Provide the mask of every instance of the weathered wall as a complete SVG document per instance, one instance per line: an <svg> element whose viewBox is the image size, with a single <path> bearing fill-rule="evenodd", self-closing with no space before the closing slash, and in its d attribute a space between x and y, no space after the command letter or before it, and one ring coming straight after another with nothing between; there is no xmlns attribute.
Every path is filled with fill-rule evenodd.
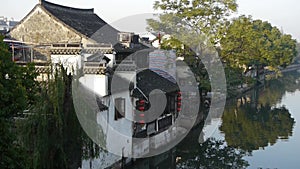
<svg viewBox="0 0 300 169"><path fill-rule="evenodd" d="M89 40L85 39L81 39L83 38L70 29L47 14L42 8L38 6L35 10L24 19L22 23L16 27L11 31L11 37L24 42L43 44L60 43L80 43L84 41L86 42Z"/></svg>

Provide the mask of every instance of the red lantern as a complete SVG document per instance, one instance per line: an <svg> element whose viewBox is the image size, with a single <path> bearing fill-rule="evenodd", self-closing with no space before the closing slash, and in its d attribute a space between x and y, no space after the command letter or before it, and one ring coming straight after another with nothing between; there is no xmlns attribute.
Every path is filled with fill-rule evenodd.
<svg viewBox="0 0 300 169"><path fill-rule="evenodd" d="M141 112L144 112L145 110L146 105L146 101L142 99L138 100L136 102L136 110L138 110L136 113L135 117L137 118L135 119L136 121L137 122L141 124L145 124L145 119L144 121L145 114Z"/></svg>
<svg viewBox="0 0 300 169"><path fill-rule="evenodd" d="M181 107L182 103L181 100L182 102L181 92L178 92L177 95L177 112L180 112L181 111Z"/></svg>
<svg viewBox="0 0 300 169"><path fill-rule="evenodd" d="M144 100L138 100L136 103L136 109L140 111L145 111L145 105L146 101Z"/></svg>

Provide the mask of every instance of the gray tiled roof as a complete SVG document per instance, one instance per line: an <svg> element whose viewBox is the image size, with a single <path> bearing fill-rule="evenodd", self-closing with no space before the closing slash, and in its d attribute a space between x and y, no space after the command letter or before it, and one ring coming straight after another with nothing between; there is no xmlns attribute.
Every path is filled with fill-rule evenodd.
<svg viewBox="0 0 300 169"><path fill-rule="evenodd" d="M7 30L0 30L0 35L5 35L7 32Z"/></svg>
<svg viewBox="0 0 300 169"><path fill-rule="evenodd" d="M109 27L109 28L111 32L109 33L114 33L116 37L116 35L118 31L112 27L110 26L96 14L94 13L94 9L82 9L69 7L56 4L43 0L41 0L41 4L47 11L67 25L84 35L91 38L98 30L105 26L105 27ZM100 39L104 39L106 38L102 38ZM96 38L99 39L101 38Z"/></svg>
<svg viewBox="0 0 300 169"><path fill-rule="evenodd" d="M12 27L16 26L18 23L18 21L9 21L9 26Z"/></svg>
<svg viewBox="0 0 300 169"><path fill-rule="evenodd" d="M167 93L172 92L179 91L179 89L178 85L166 79L149 69L147 69L142 71L137 74L137 87L139 87L141 91L142 90L145 95L149 96L149 95L154 89L158 89ZM141 97L140 92L136 90L134 92L134 96L139 97Z"/></svg>
<svg viewBox="0 0 300 169"><path fill-rule="evenodd" d="M7 26L7 23L5 21L1 20L0 21L0 25L4 25Z"/></svg>

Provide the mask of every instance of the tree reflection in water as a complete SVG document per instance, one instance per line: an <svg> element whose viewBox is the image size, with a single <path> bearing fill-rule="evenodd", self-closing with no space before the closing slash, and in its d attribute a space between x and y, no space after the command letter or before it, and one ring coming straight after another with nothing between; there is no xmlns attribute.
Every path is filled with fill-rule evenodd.
<svg viewBox="0 0 300 169"><path fill-rule="evenodd" d="M292 118L288 109L284 106L277 107L286 92L294 92L300 88L297 79L300 75L296 73L291 73L277 80L270 81L265 88L257 89L252 91L247 95L238 99L236 104L230 103L225 109L222 119L223 122L219 129L225 134L225 139L228 145L231 146L242 149L249 152L275 144L278 139L287 139L292 135L293 127L296 121Z"/></svg>
<svg viewBox="0 0 300 169"><path fill-rule="evenodd" d="M227 169L240 169L245 168L249 166L248 162L243 159L243 157L247 155L246 151L236 149L232 147L226 145L225 141L213 139L211 138L206 141L193 149L193 150L191 148L188 153L184 155L183 151L178 153L182 155L181 160L177 165L177 168L188 169L202 168L213 169L220 169L218 168ZM194 150L192 154L191 149L192 151Z"/></svg>
<svg viewBox="0 0 300 169"><path fill-rule="evenodd" d="M248 104L239 108L236 112L232 111L225 112L223 118L223 122L220 128L221 131L225 133L225 139L229 146L240 148L247 151L257 150L266 146L275 144L279 138L284 138L286 139L293 134L292 133L293 126L295 122L288 110L285 107L273 108L269 105L261 106L260 110L258 111L254 108Z"/></svg>
<svg viewBox="0 0 300 169"><path fill-rule="evenodd" d="M248 152L228 146L226 144L224 140L208 139L205 143L199 144L197 139L199 135L199 127L198 129L191 131L187 137L177 146L168 152L154 157L139 160L132 165L125 168L132 169L147 169L151 168L174 169L231 169L240 169L247 168L249 165L247 161L242 158L249 154Z"/></svg>
<svg viewBox="0 0 300 169"><path fill-rule="evenodd" d="M278 139L286 139L292 135L293 126L295 122L288 110L284 107L275 107L281 100L286 91L292 92L300 88L299 85L295 79L296 75L292 74L284 77L278 80L271 81L265 88L253 91L249 94L228 104L222 118L223 122L219 129L225 134L225 140L210 139L199 145L198 139L202 126L193 129L185 139L181 143L168 153L168 160L160 160L160 162L153 162L152 158L146 159L149 163L147 168L211 168L245 168L250 165L242 158L252 153L252 151L269 145L275 144ZM77 119L73 106L72 97L70 91L70 79L63 75L58 75L57 79L52 83L47 84L46 88L50 90L41 92L41 103L30 112L34 114L23 127L22 132L27 134L22 139L24 144L27 148L30 162L29 168L77 168L82 166L82 160L87 159L93 159L98 157L103 153L83 132ZM134 169L134 166L129 167Z"/></svg>

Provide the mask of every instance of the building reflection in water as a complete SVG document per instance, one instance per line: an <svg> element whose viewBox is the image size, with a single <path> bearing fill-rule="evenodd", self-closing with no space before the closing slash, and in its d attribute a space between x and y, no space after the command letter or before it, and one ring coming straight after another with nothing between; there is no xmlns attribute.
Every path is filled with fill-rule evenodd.
<svg viewBox="0 0 300 169"><path fill-rule="evenodd" d="M262 149L268 146L272 146L279 140L289 139L292 135L295 121L286 107L280 105L282 99L286 92L294 92L300 89L299 82L299 73L290 73L279 79L268 82L265 87L255 89L236 99L232 99L228 101L224 112L222 118L213 118L209 119L212 126L215 121L222 121L218 131L225 138L217 139L211 138L199 145L199 140L203 140L204 135L200 135L204 125L199 125L191 131L187 137L178 145L173 149L162 155L136 161L131 167L142 169L145 168L229 168L247 168L249 164L244 157L250 156L254 150Z"/></svg>
<svg viewBox="0 0 300 169"><path fill-rule="evenodd" d="M293 127L296 121L291 117L288 109L283 106L278 106L286 91L293 92L299 89L298 81L295 74L290 74L278 80L271 81L266 87L253 90L242 97L228 101L225 111L222 117L222 123L219 129L224 135L224 140L210 139L199 145L199 136L204 126L199 124L196 128L192 129L185 139L180 142L176 147L165 153L154 157L136 160L128 168L137 168L141 169L146 168L246 168L249 164L243 157L250 155L252 151L275 144L280 139L287 139L292 136ZM91 141L84 133L81 129L73 109L65 109L64 120L58 125L53 116L49 116L50 120L43 120L44 116L35 117L31 122L31 131L28 130L28 141L33 141L28 150L33 152L32 161L33 165L45 168L57 167L64 168L79 168L77 167L87 168L100 167L104 165L110 165L108 159L120 159L120 157L113 156L102 150ZM71 104L67 107L72 107L69 91L64 91L64 105Z"/></svg>

